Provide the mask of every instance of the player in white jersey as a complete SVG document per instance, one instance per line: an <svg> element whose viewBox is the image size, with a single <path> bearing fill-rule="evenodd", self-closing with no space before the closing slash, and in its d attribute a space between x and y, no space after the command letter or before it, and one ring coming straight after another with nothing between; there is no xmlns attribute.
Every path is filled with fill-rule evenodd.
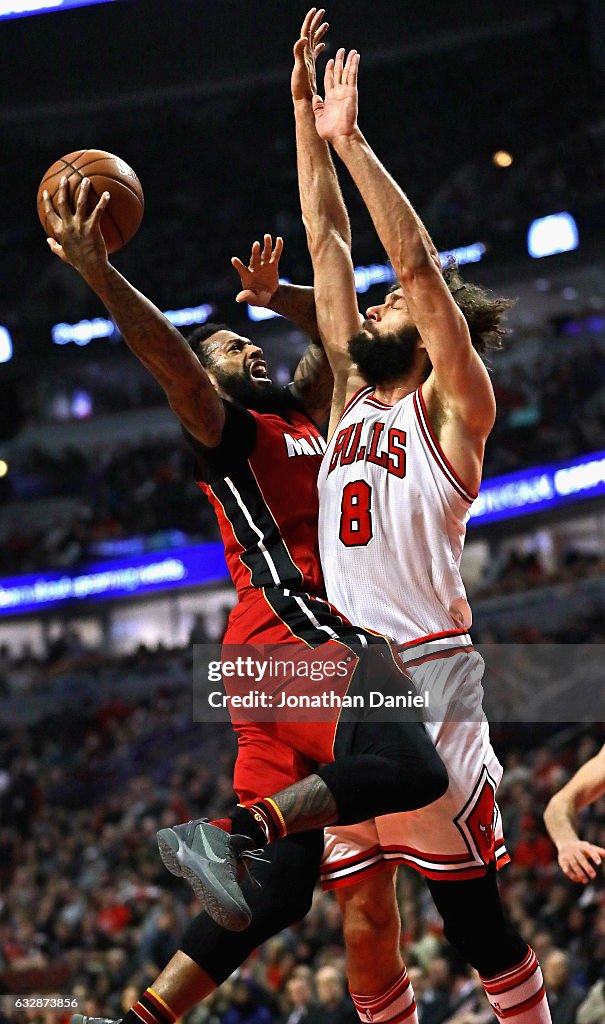
<svg viewBox="0 0 605 1024"><path fill-rule="evenodd" d="M399 950L400 922L394 890L394 864L404 861L424 873L444 923L445 934L479 972L494 1014L512 1024L546 1024L551 1021L538 960L502 912L495 871L507 859L494 795L502 769L491 747L481 704L482 660L473 649L468 630L471 618L459 568L468 510L479 488L484 446L496 416L493 388L479 353L501 338L500 317L509 304L463 282L453 268L442 272L437 250L410 203L376 158L357 126L357 52L340 50L325 70L325 98L295 105L301 204L315 276L315 298L319 329L336 378L330 441L320 472L320 546L328 597L346 616L399 640L406 666L417 688L431 692L428 726L451 778L447 793L430 807L349 828L327 829L323 882L336 889L343 913L350 987L361 1020L378 1024L417 1023L415 1001ZM362 319L358 311L346 215L328 143L337 151L357 186L398 278L397 287ZM305 61L313 76L313 33L305 46Z"/></svg>

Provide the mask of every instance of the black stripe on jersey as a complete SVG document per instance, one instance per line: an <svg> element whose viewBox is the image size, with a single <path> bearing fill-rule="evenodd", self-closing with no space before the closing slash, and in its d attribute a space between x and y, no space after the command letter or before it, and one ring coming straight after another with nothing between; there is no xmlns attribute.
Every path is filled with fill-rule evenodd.
<svg viewBox="0 0 605 1024"><path fill-rule="evenodd" d="M243 549L240 558L250 571L251 585L258 588L279 586L299 588L304 585L303 574L293 561L249 463L245 463L222 480L213 482L211 489L222 506L236 539Z"/></svg>
<svg viewBox="0 0 605 1024"><path fill-rule="evenodd" d="M277 615L288 627L296 637L311 647L317 647L332 639L357 649L374 644L388 645L384 637L348 623L335 614L328 603L303 593L292 594L287 591L268 588L265 592L265 598Z"/></svg>

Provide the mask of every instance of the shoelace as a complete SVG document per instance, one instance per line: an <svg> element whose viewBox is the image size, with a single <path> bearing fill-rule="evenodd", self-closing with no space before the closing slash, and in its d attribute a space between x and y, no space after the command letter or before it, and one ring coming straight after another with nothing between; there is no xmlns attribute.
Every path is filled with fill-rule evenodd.
<svg viewBox="0 0 605 1024"><path fill-rule="evenodd" d="M270 861L262 856L265 851L263 848L253 849L254 850L244 851L239 855L239 859L245 869L248 879L254 883L258 888L262 887L260 881L254 877L249 866L246 862L247 860L256 863L270 863Z"/></svg>

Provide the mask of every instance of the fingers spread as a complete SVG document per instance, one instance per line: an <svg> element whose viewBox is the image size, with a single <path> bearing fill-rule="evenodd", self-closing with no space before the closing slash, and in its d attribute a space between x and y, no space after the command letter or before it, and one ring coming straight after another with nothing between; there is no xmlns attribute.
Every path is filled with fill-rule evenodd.
<svg viewBox="0 0 605 1024"><path fill-rule="evenodd" d="M252 270L256 269L260 264L260 255L261 249L260 244L257 240L253 244L251 252L251 256L249 265L249 269Z"/></svg>
<svg viewBox="0 0 605 1024"><path fill-rule="evenodd" d="M78 194L75 211L77 219L81 220L85 219L85 213L90 187L90 181L86 176L82 181Z"/></svg>
<svg viewBox="0 0 605 1024"><path fill-rule="evenodd" d="M347 85L354 85L356 81L356 77L358 64L358 54L356 50L351 50L348 55L343 69L342 80L342 84Z"/></svg>
<svg viewBox="0 0 605 1024"><path fill-rule="evenodd" d="M49 193L46 189L43 193L43 198L44 210L47 224L52 227L55 232L61 226L61 220L57 215L52 205Z"/></svg>
<svg viewBox="0 0 605 1024"><path fill-rule="evenodd" d="M105 209L109 203L110 197L110 193L106 191L101 196L98 202L90 215L89 222L91 228L96 228L100 221Z"/></svg>
<svg viewBox="0 0 605 1024"><path fill-rule="evenodd" d="M272 238L270 234L264 234L264 242L261 259L263 261L269 260L271 258L272 246Z"/></svg>
<svg viewBox="0 0 605 1024"><path fill-rule="evenodd" d="M61 219L64 221L70 217L72 212L68 197L68 186L67 179L64 175L61 179L58 191L57 202L57 206Z"/></svg>
<svg viewBox="0 0 605 1024"><path fill-rule="evenodd" d="M330 59L327 63L324 75L324 90L327 95L334 87L335 81L335 63L334 59Z"/></svg>
<svg viewBox="0 0 605 1024"><path fill-rule="evenodd" d="M65 258L62 246L52 237L47 237L47 243L52 252L60 258L65 261Z"/></svg>
<svg viewBox="0 0 605 1024"><path fill-rule="evenodd" d="M284 242L282 237L278 236L276 239L275 247L273 251L272 259L279 262L283 249Z"/></svg>
<svg viewBox="0 0 605 1024"><path fill-rule="evenodd" d="M339 48L337 52L334 64L334 84L337 86L342 84L344 61L344 56L345 52L344 48Z"/></svg>
<svg viewBox="0 0 605 1024"><path fill-rule="evenodd" d="M301 38L307 38L309 34L312 22L315 15L317 9L313 6L307 13L303 21L300 34Z"/></svg>

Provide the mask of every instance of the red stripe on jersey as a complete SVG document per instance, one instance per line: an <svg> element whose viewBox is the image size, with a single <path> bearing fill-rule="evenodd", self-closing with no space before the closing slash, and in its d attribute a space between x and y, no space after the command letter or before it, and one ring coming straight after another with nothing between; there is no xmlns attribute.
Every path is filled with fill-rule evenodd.
<svg viewBox="0 0 605 1024"><path fill-rule="evenodd" d="M354 394L345 405L342 412L337 425L341 422L344 417L353 407L358 402L368 393L372 390L370 386L364 386L354 393Z"/></svg>
<svg viewBox="0 0 605 1024"><path fill-rule="evenodd" d="M460 496L470 503L474 502L478 492L471 492L462 481L445 455L432 429L422 394L422 384L414 395L414 407L421 432L430 452L446 477Z"/></svg>

